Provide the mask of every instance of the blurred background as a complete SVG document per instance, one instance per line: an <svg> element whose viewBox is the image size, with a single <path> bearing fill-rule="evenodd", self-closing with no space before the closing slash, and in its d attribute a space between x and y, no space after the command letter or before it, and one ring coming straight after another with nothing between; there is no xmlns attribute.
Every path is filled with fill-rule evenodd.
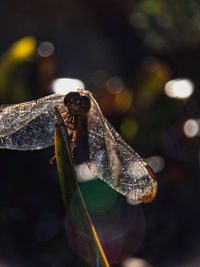
<svg viewBox="0 0 200 267"><path fill-rule="evenodd" d="M135 205L115 192L98 179L82 183L81 188L97 231L109 261L114 266L133 267L162 266L200 266L200 260L200 216L199 211L200 161L200 102L199 85L200 35L200 4L198 0L185 1L143 0L138 1L124 0L113 0L35 1L11 0L0 2L0 27L1 31L0 54L0 103L17 103L39 98L63 89L82 86L91 91L99 104L104 115L120 133L123 138L147 161L156 174L158 185L158 192L155 200L148 204ZM82 254L71 246L71 235L65 217L56 165L50 165L49 160L54 156L54 147L39 151L25 152L1 150L0 199L0 266L75 266L75 254ZM82 175L82 181L88 174L83 172L83 166L79 166L79 170Z"/></svg>

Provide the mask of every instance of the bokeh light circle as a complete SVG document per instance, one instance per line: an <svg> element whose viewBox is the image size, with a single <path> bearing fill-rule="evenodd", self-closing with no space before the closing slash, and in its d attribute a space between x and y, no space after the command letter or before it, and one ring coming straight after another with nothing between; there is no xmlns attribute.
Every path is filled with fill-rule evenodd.
<svg viewBox="0 0 200 267"><path fill-rule="evenodd" d="M54 43L52 43L48 41L45 41L40 43L37 51L38 51L39 56L43 57L47 57L51 56L54 52L55 48L53 44Z"/></svg>
<svg viewBox="0 0 200 267"><path fill-rule="evenodd" d="M198 121L199 120L192 119L187 120L184 124L183 129L186 136L190 138L194 137L198 135L200 130L200 125Z"/></svg>
<svg viewBox="0 0 200 267"><path fill-rule="evenodd" d="M77 91L79 89L83 89L85 88L84 84L81 80L77 79L67 78L58 78L54 80L53 81L51 87L52 87L52 91L55 93L66 94L72 91Z"/></svg>
<svg viewBox="0 0 200 267"><path fill-rule="evenodd" d="M173 79L175 80L168 81L165 85L164 90L167 96L172 98L185 99L189 98L192 94L194 90L194 86L192 81L188 79Z"/></svg>

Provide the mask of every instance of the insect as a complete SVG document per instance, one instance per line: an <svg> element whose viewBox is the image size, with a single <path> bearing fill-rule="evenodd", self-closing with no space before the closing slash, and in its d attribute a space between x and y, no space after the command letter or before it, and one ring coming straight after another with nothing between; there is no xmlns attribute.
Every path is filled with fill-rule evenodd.
<svg viewBox="0 0 200 267"><path fill-rule="evenodd" d="M79 146L74 150L76 139L76 133L79 133L79 125L82 121L86 121L85 127L87 130L87 145L88 153L86 161L92 173L104 181L117 191L131 199L141 202L149 202L154 199L157 191L157 183L153 171L145 162L120 136L110 123L106 119L103 115L95 99L89 91L79 90L76 92L71 92L66 95L62 94L53 94L38 100L12 105L4 105L0 106L0 148L20 150L36 150L45 148L54 144L55 118L54 107L56 106L65 119L67 129L72 131L72 150L77 151Z"/></svg>

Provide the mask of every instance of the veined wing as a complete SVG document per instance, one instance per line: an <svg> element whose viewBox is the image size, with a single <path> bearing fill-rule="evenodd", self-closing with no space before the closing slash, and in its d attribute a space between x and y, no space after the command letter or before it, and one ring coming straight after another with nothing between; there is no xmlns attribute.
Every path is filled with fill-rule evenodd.
<svg viewBox="0 0 200 267"><path fill-rule="evenodd" d="M150 168L138 154L129 146L125 142L111 125L104 117L97 103L94 98L90 95L91 103L91 108L88 114L89 155L90 159L88 163L89 167L93 173L111 186L120 193L134 200L144 202L149 202L155 197L157 189L157 183L154 175Z"/></svg>
<svg viewBox="0 0 200 267"><path fill-rule="evenodd" d="M50 146L54 144L54 137L55 121L54 106L57 106L61 112L67 109L63 105L64 95L58 94L53 94L46 97L33 101L12 105L2 105L0 108L0 148L12 149L21 150L30 150L41 149Z"/></svg>

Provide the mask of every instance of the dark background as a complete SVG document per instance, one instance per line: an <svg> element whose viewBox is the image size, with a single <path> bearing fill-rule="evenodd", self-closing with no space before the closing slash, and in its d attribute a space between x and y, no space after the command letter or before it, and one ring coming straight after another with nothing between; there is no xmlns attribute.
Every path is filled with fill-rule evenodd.
<svg viewBox="0 0 200 267"><path fill-rule="evenodd" d="M12 0L0 2L0 31L1 35L0 48L0 103L11 103L24 102L50 94L51 83L54 78L68 77L82 80L88 90L92 91L105 116L130 144L145 158L155 154L164 160L164 167L156 175L158 183L158 194L153 202L136 206L129 205L124 197L118 195L116 201L109 209L91 212L100 237L104 237L103 245L111 263L120 265L126 257L133 257L145 260L142 266L183 266L200 266L199 245L200 232L199 197L200 180L199 173L199 136L189 138L184 135L183 126L186 120L192 118L199 118L199 109L200 9L199 1L164 0L122 1L117 0L97 1L81 0L67 1L17 1ZM40 151L24 152L1 150L0 199L0 266L74 266L75 255L69 244L66 234L66 223L56 165L50 165L49 161L55 153L53 147ZM165 95L164 86L168 80L188 77L194 84L194 92L187 100L170 98ZM17 59L11 54L18 40L31 35L38 42L29 55ZM127 94L112 95L108 89L112 77L118 77L123 84L123 89ZM37 49L42 41L51 41L55 48L54 53L48 57L39 56ZM98 181L92 191L102 189L98 195L98 201L105 198L106 187ZM104 230L109 229L114 235L106 240Z"/></svg>

